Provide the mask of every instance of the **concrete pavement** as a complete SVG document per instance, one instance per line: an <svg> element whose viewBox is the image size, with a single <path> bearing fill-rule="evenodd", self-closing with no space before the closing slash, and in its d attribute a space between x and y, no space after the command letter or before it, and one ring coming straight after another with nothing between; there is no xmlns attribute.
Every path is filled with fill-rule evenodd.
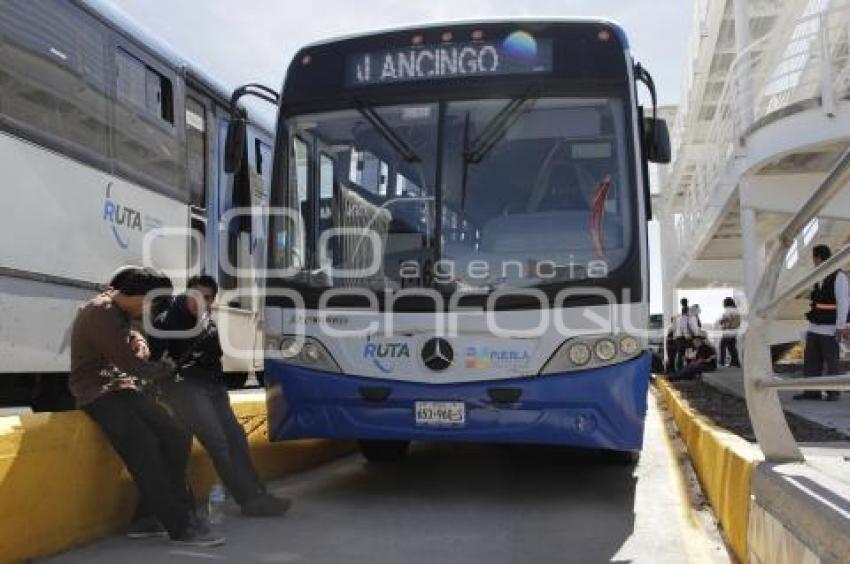
<svg viewBox="0 0 850 564"><path fill-rule="evenodd" d="M837 401L793 401L792 396L800 392L794 391L780 391L779 395L785 410L817 423L836 430L847 435L850 441L850 393L842 393ZM739 368L721 368L717 371L703 374L703 381L721 390L743 398L744 394L743 371Z"/></svg>
<svg viewBox="0 0 850 564"><path fill-rule="evenodd" d="M273 484L273 490L296 500L292 512L281 520L248 520L231 513L220 529L229 539L223 548L204 550L176 549L163 540L133 541L115 537L54 557L51 562L188 562L211 561L336 563L457 563L638 562L667 563L696 562L726 562L729 558L717 534L691 506L674 450L665 433L659 409L651 395L643 457L636 467L616 465L602 456L564 449L440 444L415 445L408 460L400 466L378 467L366 464L359 456L352 456L314 471Z"/></svg>

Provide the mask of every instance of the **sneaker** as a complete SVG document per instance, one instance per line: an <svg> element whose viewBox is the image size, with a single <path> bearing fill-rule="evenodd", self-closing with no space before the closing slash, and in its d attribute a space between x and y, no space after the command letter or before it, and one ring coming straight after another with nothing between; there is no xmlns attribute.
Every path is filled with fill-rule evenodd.
<svg viewBox="0 0 850 564"><path fill-rule="evenodd" d="M241 511L244 516L255 517L269 517L280 516L286 513L292 505L292 501L290 499L274 497L266 492L255 497L241 505Z"/></svg>
<svg viewBox="0 0 850 564"><path fill-rule="evenodd" d="M161 538L167 536L167 532L160 522L154 517L150 516L140 518L132 522L128 528L126 534L127 538L134 539Z"/></svg>
<svg viewBox="0 0 850 564"><path fill-rule="evenodd" d="M226 542L223 536L217 535L208 531L203 531L192 525L189 525L184 532L184 533L171 539L171 543L183 546L202 547L214 547L222 545Z"/></svg>

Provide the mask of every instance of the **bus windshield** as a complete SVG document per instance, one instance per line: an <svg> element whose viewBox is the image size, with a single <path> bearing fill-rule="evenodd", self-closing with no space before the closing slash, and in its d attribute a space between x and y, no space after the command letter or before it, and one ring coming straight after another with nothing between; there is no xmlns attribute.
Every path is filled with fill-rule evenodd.
<svg viewBox="0 0 850 564"><path fill-rule="evenodd" d="M312 284L368 288L372 290L438 286L458 290L487 291L503 287L524 288L606 277L628 258L635 220L634 189L629 167L625 102L620 98L552 97L484 99L369 107L293 116L286 121L290 145L284 204L299 214L302 222L286 221L277 226L272 257L276 268L294 267L326 274L310 278Z"/></svg>

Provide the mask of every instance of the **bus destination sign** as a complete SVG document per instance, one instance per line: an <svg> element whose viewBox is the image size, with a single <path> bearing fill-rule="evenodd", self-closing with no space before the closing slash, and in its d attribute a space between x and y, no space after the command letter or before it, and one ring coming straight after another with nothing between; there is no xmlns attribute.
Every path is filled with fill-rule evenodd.
<svg viewBox="0 0 850 564"><path fill-rule="evenodd" d="M552 44L550 39L537 39L525 31L515 31L499 42L487 41L433 45L414 46L362 53L350 56L347 63L347 82L349 86L362 86L426 80L551 72L552 68Z"/></svg>

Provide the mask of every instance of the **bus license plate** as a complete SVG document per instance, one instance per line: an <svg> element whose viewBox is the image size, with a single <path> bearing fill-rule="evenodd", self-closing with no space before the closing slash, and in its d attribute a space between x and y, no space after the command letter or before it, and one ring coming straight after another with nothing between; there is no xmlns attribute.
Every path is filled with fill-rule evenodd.
<svg viewBox="0 0 850 564"><path fill-rule="evenodd" d="M455 427L465 425L465 404L462 402L441 402L419 401L415 403L415 421L418 426L432 426Z"/></svg>

